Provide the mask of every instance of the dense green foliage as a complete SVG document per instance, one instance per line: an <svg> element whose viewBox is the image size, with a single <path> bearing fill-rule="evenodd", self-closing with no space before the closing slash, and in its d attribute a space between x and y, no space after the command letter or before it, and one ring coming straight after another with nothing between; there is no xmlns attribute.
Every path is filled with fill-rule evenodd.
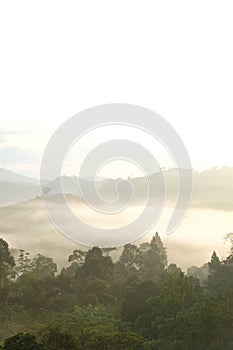
<svg viewBox="0 0 233 350"><path fill-rule="evenodd" d="M51 258L38 254L33 260L24 250L20 250L16 264L6 242L0 238L0 339L3 343L2 349L7 350L33 349L56 350L167 350L227 350L233 349L233 249L225 260L221 261L214 251L209 263L204 265L203 269L191 268L187 276L174 264L167 266L167 253L157 232L150 242L139 245L126 244L118 260L114 262L110 255L114 249L102 249L95 247L86 252L75 250L68 259L70 265L57 273L57 267Z"/></svg>
<svg viewBox="0 0 233 350"><path fill-rule="evenodd" d="M42 350L44 349L43 345L39 344L36 340L36 337L30 334L23 334L19 333L14 336L9 338L5 340L3 347L3 350L22 350L20 349L29 350Z"/></svg>

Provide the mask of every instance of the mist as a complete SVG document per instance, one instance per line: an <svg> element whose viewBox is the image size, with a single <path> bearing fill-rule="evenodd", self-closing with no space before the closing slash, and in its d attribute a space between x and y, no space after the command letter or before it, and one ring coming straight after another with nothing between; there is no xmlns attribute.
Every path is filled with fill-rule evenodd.
<svg viewBox="0 0 233 350"><path fill-rule="evenodd" d="M233 215L232 211L211 209L207 208L203 209L191 207L178 229L170 235L165 234L169 218L171 214L172 208L167 206L158 221L150 232L140 239L132 243L139 244L143 241L149 241L154 233L158 231L168 251L168 259L169 263L175 262L184 270L193 265L200 266L208 261L213 250L217 251L220 257L225 257L229 251L229 246L224 240L224 236L228 233L232 231L233 223ZM54 258L60 268L67 265L67 259L74 249L82 248L86 250L88 248L78 244L67 238L53 226L44 209L41 199L38 198L30 201L23 202L0 208L1 237L8 241L11 247L18 249L22 248L31 253L32 256L38 253ZM76 215L85 222L96 227L103 228L113 227L115 228L123 226L131 222L143 210L143 206L138 205L129 208L124 212L114 215L101 214L89 208L85 205L70 197L69 205ZM77 232L77 236L81 242L84 232ZM98 241L98 237L93 237L93 246ZM129 232L129 237L131 237L132 232ZM117 251L121 252L121 246ZM126 236L125 241L129 240Z"/></svg>

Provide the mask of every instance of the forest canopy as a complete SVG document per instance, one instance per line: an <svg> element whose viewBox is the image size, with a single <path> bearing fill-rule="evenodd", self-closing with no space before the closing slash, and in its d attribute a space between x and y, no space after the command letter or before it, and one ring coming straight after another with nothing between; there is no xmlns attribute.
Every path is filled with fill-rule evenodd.
<svg viewBox="0 0 233 350"><path fill-rule="evenodd" d="M58 272L56 264L51 258L39 254L31 258L29 253L21 249L17 257L13 257L12 252L6 241L0 238L0 338L2 349L7 350L33 349L62 350L110 350L114 349L163 350L170 349L189 350L225 350L233 348L233 248L226 259L220 260L215 251L203 267L190 267L186 274L175 264L168 265L166 249L157 232L150 242L145 242L138 246L134 244L126 244L118 259L111 258L115 248L103 249L93 247L87 251L74 250L68 258L69 265Z"/></svg>

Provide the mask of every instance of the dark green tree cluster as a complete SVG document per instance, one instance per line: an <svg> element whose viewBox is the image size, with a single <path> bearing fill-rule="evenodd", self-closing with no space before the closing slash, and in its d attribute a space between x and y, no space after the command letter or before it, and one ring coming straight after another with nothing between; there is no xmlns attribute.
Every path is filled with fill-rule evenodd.
<svg viewBox="0 0 233 350"><path fill-rule="evenodd" d="M214 251L209 263L201 269L192 267L186 276L175 264L167 265L167 252L157 232L150 242L143 243L139 246L132 244L126 244L116 260L112 259L111 254L116 248L102 249L94 247L87 251L75 250L68 258L69 266L57 273L57 268L52 259L39 254L32 259L24 250L20 250L18 259L14 260L7 243L0 239L0 338L4 350L13 349L72 350L176 350L233 350L233 249L227 258L221 261Z"/></svg>

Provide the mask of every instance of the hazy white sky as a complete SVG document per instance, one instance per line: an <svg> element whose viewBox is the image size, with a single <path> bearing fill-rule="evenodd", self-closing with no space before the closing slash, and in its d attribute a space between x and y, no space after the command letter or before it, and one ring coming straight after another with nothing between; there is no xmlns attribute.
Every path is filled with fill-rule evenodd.
<svg viewBox="0 0 233 350"><path fill-rule="evenodd" d="M174 126L182 138L189 152L194 168L208 168L214 166L233 165L232 149L233 85L233 1L154 1L120 0L116 2L110 1L38 1L9 1L0 1L0 167L8 168L29 175L38 175L40 159L49 137L61 123L71 116L84 109L103 103L120 102L136 104L152 109L165 118ZM169 166L173 163L165 155L161 166ZM78 149L86 150L90 145L88 138ZM160 153L158 144L155 149Z"/></svg>

